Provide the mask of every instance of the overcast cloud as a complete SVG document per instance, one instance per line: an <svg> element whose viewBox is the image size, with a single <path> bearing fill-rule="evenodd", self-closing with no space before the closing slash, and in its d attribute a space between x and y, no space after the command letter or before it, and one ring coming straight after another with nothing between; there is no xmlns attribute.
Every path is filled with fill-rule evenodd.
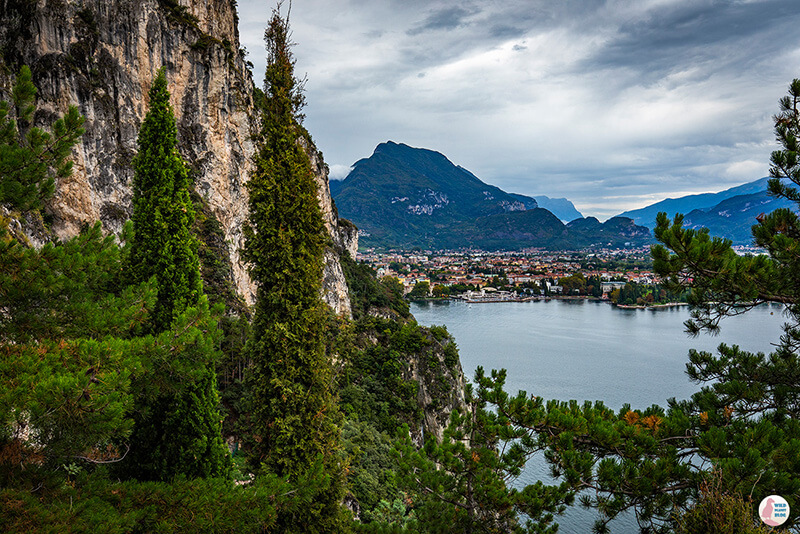
<svg viewBox="0 0 800 534"><path fill-rule="evenodd" d="M800 77L800 3L796 0L494 0L450 2L439 0L293 0L291 16L298 76L307 75L305 123L336 177L344 177L352 163L371 154L377 144L389 140L439 151L483 180L510 192L568 198L584 213L601 219L666 198L701 192L717 191L768 175L769 153L776 148L771 119L792 78ZM264 78L263 32L273 4L261 1L239 0L241 42L249 51L257 84Z"/></svg>

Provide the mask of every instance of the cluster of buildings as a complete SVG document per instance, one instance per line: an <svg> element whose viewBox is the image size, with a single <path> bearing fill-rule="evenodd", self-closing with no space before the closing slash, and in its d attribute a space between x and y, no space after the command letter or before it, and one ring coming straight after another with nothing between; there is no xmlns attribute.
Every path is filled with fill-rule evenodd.
<svg viewBox="0 0 800 534"><path fill-rule="evenodd" d="M558 280L580 272L586 278L595 276L604 281L603 291L607 292L627 282L649 284L659 281L649 267L650 263L649 249L615 250L590 253L559 253L535 250L519 252L407 252L399 251L383 252L367 251L359 254L357 259L368 263L376 270L379 277L389 276L396 277L408 292L419 282L429 282L431 289L437 285L450 286L461 284L471 285L478 289L495 286L498 278L505 285L518 287L533 283L546 286L554 292L559 292Z"/></svg>

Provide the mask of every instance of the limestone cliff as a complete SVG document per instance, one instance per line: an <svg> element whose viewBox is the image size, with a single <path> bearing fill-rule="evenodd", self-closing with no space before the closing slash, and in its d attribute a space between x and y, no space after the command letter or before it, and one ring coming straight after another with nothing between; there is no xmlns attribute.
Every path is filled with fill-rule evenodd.
<svg viewBox="0 0 800 534"><path fill-rule="evenodd" d="M453 339L439 328L434 327L431 331L431 344L423 351L409 358L406 374L408 379L416 381L419 385L417 399L423 415L420 428L410 428L412 437L418 446L422 446L427 435L433 434L440 442L449 423L450 415L453 410L464 410L466 406L464 390L466 383Z"/></svg>
<svg viewBox="0 0 800 534"><path fill-rule="evenodd" d="M86 118L86 133L75 151L73 176L58 182L56 195L47 208L54 233L61 238L75 235L82 225L100 219L108 231L118 232L131 213L132 158L137 151L136 136L147 109L146 95L156 71L165 65L178 128L180 150L196 176L196 188L221 224L228 246L235 287L248 303L254 302L254 287L239 256L248 209L245 184L252 162L253 146L251 135L257 119L253 103L253 81L239 46L235 0L5 0L0 3L0 49L6 70L16 71L21 64L30 65L39 94L36 122L46 123L73 103ZM355 245L349 225L340 225L328 188L327 168L313 145L306 143L318 179L320 203L333 244L326 260L324 299L339 313L350 315L347 290L337 253Z"/></svg>

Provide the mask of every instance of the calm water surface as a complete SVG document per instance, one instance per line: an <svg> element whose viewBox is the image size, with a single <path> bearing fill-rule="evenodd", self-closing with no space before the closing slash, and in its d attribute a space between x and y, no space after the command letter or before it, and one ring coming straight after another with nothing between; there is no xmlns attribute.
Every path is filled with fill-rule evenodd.
<svg viewBox="0 0 800 534"><path fill-rule="evenodd" d="M458 344L462 366L466 377L473 378L476 367L483 366L485 370L504 368L509 370L505 390L511 394L521 390L548 399L571 400L601 400L616 411L626 402L634 408L646 408L653 404L665 406L668 398L686 399L700 388L684 375L690 348L714 352L721 342L755 352L770 352L780 336L783 319L780 306L762 306L744 315L722 320L720 336L702 335L693 339L685 334L683 323L689 316L688 307L679 307L654 310L618 309L607 303L578 300L553 300L545 302L468 304L460 301L412 303L411 310L419 323L426 326L445 325ZM558 518L561 532L578 534L591 531L594 514L573 506L564 517ZM534 458L520 478L519 483L527 484L539 479L548 480L548 468L541 458ZM626 534L639 532L631 516L612 522L612 532Z"/></svg>

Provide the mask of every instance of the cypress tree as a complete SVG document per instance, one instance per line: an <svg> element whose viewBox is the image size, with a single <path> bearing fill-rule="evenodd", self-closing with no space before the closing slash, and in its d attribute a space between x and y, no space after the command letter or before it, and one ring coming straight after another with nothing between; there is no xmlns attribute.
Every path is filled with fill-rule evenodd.
<svg viewBox="0 0 800 534"><path fill-rule="evenodd" d="M284 519L286 527L307 531L331 531L341 512L342 468L338 459L340 432L337 424L339 414L332 391L332 365L326 356L324 342L324 306L320 297L324 251L326 239L309 158L298 142L305 133L299 123L299 112L303 104L302 88L294 76L294 61L290 50L288 21L280 17L279 6L274 11L265 35L268 58L264 95L260 102L262 119L253 171L247 184L250 197L250 225L245 229L246 242L243 255L249 263L251 275L258 286L252 333L248 348L252 363L248 379L254 440L251 461L256 470L272 472L296 481L321 463L329 476L322 482L314 499L301 516Z"/></svg>
<svg viewBox="0 0 800 534"><path fill-rule="evenodd" d="M191 183L188 171L177 150L177 130L167 88L164 68L158 72L149 93L149 110L140 130L138 139L139 151L134 160L133 235L130 254L130 274L136 283L155 277L157 297L150 323L154 335L169 330L189 307L207 310L208 304L202 289L196 239L191 230L195 215L190 196ZM139 479L167 480L178 474L191 477L228 476L230 460L221 437L221 421L214 363L216 349L209 343L176 357L193 360L186 362L168 362L166 366L154 365L155 373L173 374L172 364L184 366L190 378L188 385L170 383L170 377L144 376L143 381L168 384L162 392L152 395L141 393L137 399L134 415L135 426L131 439L132 447L125 471ZM141 392L151 390L143 385Z"/></svg>
<svg viewBox="0 0 800 534"><path fill-rule="evenodd" d="M134 236L131 246L130 261L131 275L136 282L142 282L155 275L157 279L158 295L151 323L155 333L170 328L174 318L189 306L196 305L202 293L197 240L191 232L195 214L190 197L191 182L188 171L177 150L177 130L173 111L169 101L165 71L163 67L158 73L149 92L149 109L138 135L139 152L134 160L133 205L134 211L132 217Z"/></svg>

